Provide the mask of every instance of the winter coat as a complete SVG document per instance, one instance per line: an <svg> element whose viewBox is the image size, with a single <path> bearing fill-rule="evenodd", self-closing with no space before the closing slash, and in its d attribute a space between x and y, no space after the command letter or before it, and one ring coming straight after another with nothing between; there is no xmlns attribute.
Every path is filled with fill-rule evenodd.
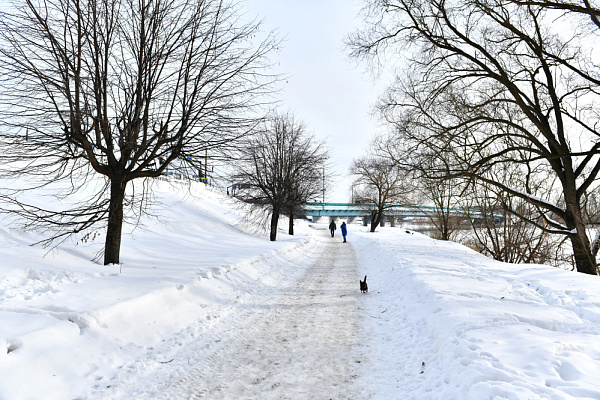
<svg viewBox="0 0 600 400"><path fill-rule="evenodd" d="M347 235L347 227L345 222L343 223L342 224L340 228L341 228L342 235L345 236Z"/></svg>
<svg viewBox="0 0 600 400"><path fill-rule="evenodd" d="M337 227L334 221L331 221L330 226L329 224L329 229L332 230L336 230L337 228Z"/></svg>

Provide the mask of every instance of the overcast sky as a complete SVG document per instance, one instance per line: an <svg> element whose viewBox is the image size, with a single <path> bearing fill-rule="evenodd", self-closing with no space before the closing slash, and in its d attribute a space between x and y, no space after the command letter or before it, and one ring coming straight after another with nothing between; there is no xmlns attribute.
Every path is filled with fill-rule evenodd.
<svg viewBox="0 0 600 400"><path fill-rule="evenodd" d="M379 126L376 120L370 116L371 109L381 90L383 84L376 85L364 65L358 65L347 57L348 51L343 42L347 35L360 26L361 20L358 15L362 4L362 0L245 0L245 7L251 16L255 15L264 20L263 30L268 31L276 29L280 37L284 38L283 47L277 56L281 72L290 76L281 93L283 109L292 111L298 120L302 120L317 137L325 139L331 151L333 169L339 176L335 185L325 196L327 202L345 202L350 200L352 180L347 173L352 160L364 154Z"/></svg>

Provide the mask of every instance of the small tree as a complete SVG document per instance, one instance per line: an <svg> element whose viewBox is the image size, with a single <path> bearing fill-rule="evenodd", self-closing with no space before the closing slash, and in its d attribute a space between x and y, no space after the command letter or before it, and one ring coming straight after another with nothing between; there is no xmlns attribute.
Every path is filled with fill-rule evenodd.
<svg viewBox="0 0 600 400"><path fill-rule="evenodd" d="M433 205L432 207L425 207L419 208L436 230L437 234L435 237L441 240L451 240L455 235L459 229L464 228L465 224L468 224L467 217L461 208L464 186L458 179L434 179L423 176L419 179L420 186L418 190L422 195L422 199Z"/></svg>
<svg viewBox="0 0 600 400"><path fill-rule="evenodd" d="M42 185L62 180L73 182L72 192L88 183L90 174L104 177L107 185L87 204L69 210L53 211L20 205L17 209L38 223L53 224L61 229L61 235L79 231L100 222L107 224L104 264L119 263L122 229L128 184L134 180L159 176L177 159L179 168L197 168L196 162L205 151L226 151L257 124L251 114L260 104L261 95L269 92L273 78L265 74L266 56L275 45L271 36L254 48L250 40L258 28L256 23L241 24L237 6L228 0L26 0L14 2L10 12L0 14L0 92L2 152L6 157L2 170L12 176L28 175L40 178ZM60 196L69 195L61 190Z"/></svg>
<svg viewBox="0 0 600 400"><path fill-rule="evenodd" d="M307 168L299 173L304 176L298 176L296 182L292 183L292 187L290 189L290 193L286 202L284 209L289 219L288 232L289 235L294 235L294 219L298 212L301 212L302 207L306 202L317 194L319 190L319 182L322 178L321 171L317 168Z"/></svg>
<svg viewBox="0 0 600 400"><path fill-rule="evenodd" d="M506 195L492 186L476 184L469 187L465 194L465 209L469 211L469 218L472 228L472 238L466 240L466 243L480 252L496 260L512 263L543 263L558 265L565 262L564 257L560 257L560 251L561 241L556 236L548 233L528 221L533 220L543 225L543 219L537 209L524 200ZM518 215L509 211L510 210L518 210Z"/></svg>
<svg viewBox="0 0 600 400"><path fill-rule="evenodd" d="M389 159L371 155L353 161L350 171L355 178L353 185L357 188L355 192L355 202L362 203L371 208L371 214L370 231L374 232L377 227L381 223L386 212L393 207L399 205L405 205L409 203L408 196L413 190L407 178L407 171L401 169L398 165Z"/></svg>
<svg viewBox="0 0 600 400"><path fill-rule="evenodd" d="M436 238L443 240L450 240L457 230L461 228L465 222L466 216L452 211L460 206L465 185L463 180L448 177L446 173L448 162L444 153L439 152L433 153L402 150L405 143L398 142L398 135L379 136L376 141L377 151L384 157L391 160L402 169L414 175L413 182L419 182L415 185L415 208L419 213L424 213L426 218L433 226L436 232Z"/></svg>
<svg viewBox="0 0 600 400"><path fill-rule="evenodd" d="M322 176L320 170L329 157L322 143L317 142L313 136L307 133L305 125L295 120L293 114L274 114L265 124L263 128L258 130L248 142L236 167L234 179L249 186L240 196L246 201L261 205L266 205L271 211L270 228L270 240L275 242L276 238L279 216L284 212L288 212L291 224L293 224L293 211L318 193ZM293 234L293 225L290 225L290 234Z"/></svg>

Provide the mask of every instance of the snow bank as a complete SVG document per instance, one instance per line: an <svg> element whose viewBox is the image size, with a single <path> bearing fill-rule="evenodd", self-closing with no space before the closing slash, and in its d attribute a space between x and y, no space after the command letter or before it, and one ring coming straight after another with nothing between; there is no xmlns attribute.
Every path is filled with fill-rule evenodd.
<svg viewBox="0 0 600 400"><path fill-rule="evenodd" d="M367 302L369 315L383 334L372 341L372 357L378 360L379 370L373 376L397 398L460 399L600 399L600 384L597 378L600 371L600 298L597 278L540 265L515 265L496 262L457 244L437 241L399 229L386 229L376 233L358 232L357 254L361 255L371 290Z"/></svg>
<svg viewBox="0 0 600 400"><path fill-rule="evenodd" d="M0 223L0 400L102 398L111 387L138 380L141 387L149 370L160 372L160 366L171 361L172 347L201 346L205 334L216 344L220 337L230 337L226 321L236 319L234 304L246 302L285 279L291 282L303 273L305 253L314 251L315 236L323 233L299 223L295 238L282 234L276 243L245 231L242 214L232 199L199 185L188 189L160 181L157 187L158 201L153 212L158 218L143 217L140 225L123 236L121 265L104 266L91 261L103 245L102 231L89 232L51 251L27 245L41 236L40 232L21 232L1 219ZM460 245L438 241L398 228L383 228L374 234L357 225L349 226L349 244L356 251L359 272L356 281L368 274L369 294L360 295L361 349L365 352L361 376L355 378L374 399L600 399L600 295L597 278L540 265L512 265L492 261ZM301 380L309 371L285 371Z"/></svg>
<svg viewBox="0 0 600 400"><path fill-rule="evenodd" d="M194 322L223 316L225 305L233 301L248 286L269 273L265 261L281 253L299 251L310 242L310 236L301 233L292 239L285 235L276 243L243 231L243 213L233 199L196 184L189 188L175 182L156 182L157 203L152 212L157 218L144 217L139 225L123 236L121 265L104 266L91 261L103 245L102 232L85 233L53 250L29 246L40 232L23 232L0 221L0 399L40 399L63 399L89 396L90 390L108 386L128 373L122 368L129 368L163 342L185 330Z"/></svg>

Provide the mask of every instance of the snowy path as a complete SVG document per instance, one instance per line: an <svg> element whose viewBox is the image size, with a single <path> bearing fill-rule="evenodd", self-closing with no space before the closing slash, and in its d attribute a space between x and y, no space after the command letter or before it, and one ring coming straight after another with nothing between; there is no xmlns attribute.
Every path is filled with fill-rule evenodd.
<svg viewBox="0 0 600 400"><path fill-rule="evenodd" d="M354 253L350 243L343 244L338 237L333 239L325 234L316 236L316 241L297 268L299 273L289 282L284 280L272 289L257 293L236 303L229 313L210 328L199 334L197 340L185 345L157 370L153 379L143 379L144 382L157 382L154 387L132 387L126 395L138 398L167 399L353 399L370 397L353 383L360 373L360 369L368 363L360 358L358 311L357 302L362 300L358 288L358 275ZM119 390L118 398L126 394Z"/></svg>

